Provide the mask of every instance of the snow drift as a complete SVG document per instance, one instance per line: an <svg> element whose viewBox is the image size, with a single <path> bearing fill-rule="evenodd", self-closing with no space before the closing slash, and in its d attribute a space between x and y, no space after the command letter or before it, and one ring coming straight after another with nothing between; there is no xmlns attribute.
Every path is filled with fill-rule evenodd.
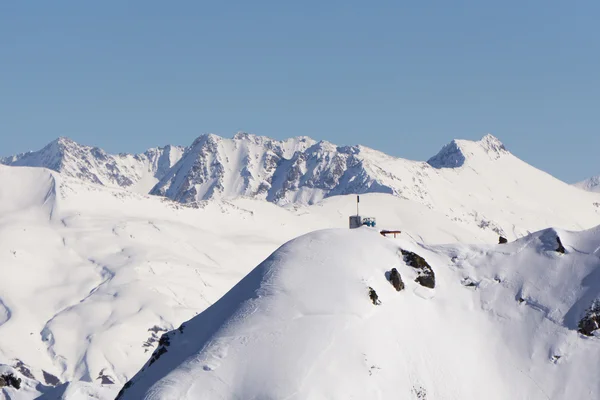
<svg viewBox="0 0 600 400"><path fill-rule="evenodd" d="M356 230L328 230L311 233L289 242L276 251L209 309L161 338L161 344L146 365L122 390L120 399L428 399L551 399L598 398L600 387L598 380L600 347L599 339L583 337L576 330L576 321L591 301L600 295L600 261L596 253L600 245L600 229L579 233L548 230L538 232L511 244L485 247L455 246L425 247L406 239L386 239L367 228ZM435 289L424 288L415 281L419 273L409 265L401 250L418 254L429 262L437 274ZM395 267L406 284L405 289L397 293L385 275ZM556 238L559 233L568 247L565 254L556 253ZM369 298L369 287L375 290L382 304L374 305Z"/></svg>

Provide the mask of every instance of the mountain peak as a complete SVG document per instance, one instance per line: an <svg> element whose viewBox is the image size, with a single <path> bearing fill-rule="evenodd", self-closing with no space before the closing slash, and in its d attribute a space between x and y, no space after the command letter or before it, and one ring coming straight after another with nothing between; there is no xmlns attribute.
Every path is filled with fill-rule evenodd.
<svg viewBox="0 0 600 400"><path fill-rule="evenodd" d="M574 186L587 191L596 192L600 192L600 175L598 175L577 183Z"/></svg>
<svg viewBox="0 0 600 400"><path fill-rule="evenodd" d="M445 146L433 157L427 161L431 166L438 169L443 168L458 168L463 166L467 160L482 157L486 157L492 160L496 160L505 154L509 154L502 142L497 138L491 134L487 134L478 141L464 140L455 139Z"/></svg>
<svg viewBox="0 0 600 400"><path fill-rule="evenodd" d="M242 131L238 131L233 137L234 140L247 140L255 138L259 136L246 132Z"/></svg>
<svg viewBox="0 0 600 400"><path fill-rule="evenodd" d="M190 147L190 148L194 148L198 146L199 145L209 144L213 144L217 143L223 139L223 138L217 135L212 133L207 133L209 134L203 134L196 138Z"/></svg>
<svg viewBox="0 0 600 400"><path fill-rule="evenodd" d="M94 184L125 188L145 194L166 172L181 156L183 149L166 146L162 148L150 149L144 153L136 155L126 154L113 155L106 153L103 149L80 144L67 137L59 137L46 145L40 150L21 154L6 158L0 159L0 163L15 166L41 167L53 170L66 176L82 180Z"/></svg>
<svg viewBox="0 0 600 400"><path fill-rule="evenodd" d="M491 134L486 134L482 139L477 142L488 152L493 152L498 154L507 153L507 151L503 143L496 137Z"/></svg>
<svg viewBox="0 0 600 400"><path fill-rule="evenodd" d="M62 145L71 145L76 144L78 143L68 137L62 136L60 136L52 142L50 143L54 143Z"/></svg>

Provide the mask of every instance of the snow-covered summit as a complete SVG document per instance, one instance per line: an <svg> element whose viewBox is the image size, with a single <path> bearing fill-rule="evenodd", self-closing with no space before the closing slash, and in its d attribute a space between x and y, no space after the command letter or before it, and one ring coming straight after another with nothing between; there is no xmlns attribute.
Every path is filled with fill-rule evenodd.
<svg viewBox="0 0 600 400"><path fill-rule="evenodd" d="M600 192L600 176L595 176L580 182L574 184L574 186L587 191L596 192Z"/></svg>
<svg viewBox="0 0 600 400"><path fill-rule="evenodd" d="M600 283L595 280L600 267L596 253L600 240L599 229L578 233L546 229L507 245L426 247L407 239L387 239L366 228L355 230L329 230L310 233L283 245L206 311L161 337L159 345L143 368L123 389L119 399L361 399L518 399L529 400L597 398L600 392L598 379L600 347L596 338L590 339L577 332L580 319L600 293ZM435 272L435 287L422 286L423 262ZM388 280L395 267L405 287L397 292ZM566 246L564 255L555 250L559 234Z"/></svg>
<svg viewBox="0 0 600 400"><path fill-rule="evenodd" d="M466 161L470 158L479 157L487 157L492 160L495 160L506 154L510 154L500 140L491 134L487 134L480 141L458 140L454 140L442 148L438 154L428 160L428 163L435 168L455 168L463 166Z"/></svg>
<svg viewBox="0 0 600 400"><path fill-rule="evenodd" d="M472 159L495 160L508 153L500 141L491 135L486 135L479 141L454 140L427 163L398 159L360 145L354 146L338 146L326 141L317 142L307 137L299 137L281 141L240 132L231 139L225 139L215 135L204 135L195 140L182 159L173 169L151 192L183 203L215 198L246 196L267 200L281 205L291 203L315 203L326 197L341 194L379 192L402 196L407 183L404 178L415 179L415 174L432 166L436 168L461 166L467 158Z"/></svg>
<svg viewBox="0 0 600 400"><path fill-rule="evenodd" d="M184 148L168 145L164 147L148 149L145 153L135 155L129 154L110 155L100 148L82 145L66 137L60 137L47 145L39 151L23 153L18 155L0 159L1 164L16 166L41 167L50 169L69 177L77 178L90 183L114 187L119 187L143 193L147 193L150 189L172 166L181 156Z"/></svg>
<svg viewBox="0 0 600 400"><path fill-rule="evenodd" d="M213 198L228 198L240 196L267 198L277 169L281 163L292 158L297 153L303 153L316 142L308 137L300 137L279 141L266 137L240 132L230 139L226 139L213 134L203 135L197 138L187 150L181 159L163 179L152 189L151 194L165 196L179 202L188 203Z"/></svg>
<svg viewBox="0 0 600 400"><path fill-rule="evenodd" d="M45 166L70 177L164 197L180 203L193 204L213 199L229 201L242 197L264 200L283 206L311 205L336 195L382 193L417 202L456 221L471 223L511 238L551 225L573 229L586 228L600 216L600 197L594 193L585 193L529 165L508 152L500 141L492 135L486 135L480 141L454 140L428 162L416 161L393 157L364 146L339 146L326 141L316 141L307 137L297 137L281 141L240 131L231 138L223 138L213 134L201 135L186 149L173 146L149 150L141 155L109 155L99 149L80 145L63 137L39 151L5 159L4 163L14 165Z"/></svg>

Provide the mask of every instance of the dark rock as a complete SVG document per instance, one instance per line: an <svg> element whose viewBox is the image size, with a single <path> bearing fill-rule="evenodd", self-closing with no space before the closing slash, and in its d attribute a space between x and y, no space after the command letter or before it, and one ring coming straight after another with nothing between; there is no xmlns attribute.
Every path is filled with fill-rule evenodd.
<svg viewBox="0 0 600 400"><path fill-rule="evenodd" d="M24 376L30 379L35 379L28 366L24 364L21 360L17 360L13 366L16 369Z"/></svg>
<svg viewBox="0 0 600 400"><path fill-rule="evenodd" d="M427 398L427 394L426 389L418 385L412 388L412 391L414 395L417 400L426 400Z"/></svg>
<svg viewBox="0 0 600 400"><path fill-rule="evenodd" d="M159 342L159 338L160 339L158 334L161 332L166 332L168 328L163 328L156 325L155 326L147 330L151 332L151 336L147 339L147 341L142 344L142 347L144 347L146 352L153 348L155 345L155 343Z"/></svg>
<svg viewBox="0 0 600 400"><path fill-rule="evenodd" d="M374 289L371 287L369 287L369 296L374 305L378 305L382 303L381 302L378 298L378 296Z"/></svg>
<svg viewBox="0 0 600 400"><path fill-rule="evenodd" d="M160 339L159 342L159 346L164 346L168 347L170 344L170 339L168 335L169 334L163 334Z"/></svg>
<svg viewBox="0 0 600 400"><path fill-rule="evenodd" d="M170 339L168 333L164 333L161 337L159 341L159 345L157 349L153 352L152 356L149 362L149 366L151 365L159 359L163 354L167 352L167 347L170 346Z"/></svg>
<svg viewBox="0 0 600 400"><path fill-rule="evenodd" d="M566 250L562 243L560 238L557 236L556 238L558 246L559 247L555 250L558 252L562 254L563 254L567 251Z"/></svg>
<svg viewBox="0 0 600 400"><path fill-rule="evenodd" d="M397 291L402 291L405 287L405 286L399 273L396 268L392 268L391 272L389 274L389 280L393 286Z"/></svg>
<svg viewBox="0 0 600 400"><path fill-rule="evenodd" d="M578 327L578 331L584 335L589 336L593 336L593 333L600 328L600 300L595 300L592 304L590 308L586 311L584 316L579 322Z"/></svg>
<svg viewBox="0 0 600 400"><path fill-rule="evenodd" d="M128 388L131 387L132 383L132 381L128 381L128 383L127 381L121 390L120 390L115 399L115 400L119 400L123 395Z"/></svg>
<svg viewBox="0 0 600 400"><path fill-rule="evenodd" d="M501 236L499 238L499 244L504 244L508 242L506 238Z"/></svg>
<svg viewBox="0 0 600 400"><path fill-rule="evenodd" d="M43 370L42 369L43 377L47 385L56 386L60 384L60 379L53 375Z"/></svg>
<svg viewBox="0 0 600 400"><path fill-rule="evenodd" d="M149 365L151 365L159 359L163 354L167 352L167 348L163 346L161 346L154 352L150 360L149 361Z"/></svg>
<svg viewBox="0 0 600 400"><path fill-rule="evenodd" d="M427 263L425 259L413 252L407 251L400 249L403 256L404 260L408 265L417 270L418 274L417 278L414 280L422 286L430 288L435 288L435 275L433 270L429 264Z"/></svg>
<svg viewBox="0 0 600 400"><path fill-rule="evenodd" d="M4 374L0 376L0 387L12 387L18 390L21 386L21 379L16 377L11 373L7 373L9 374Z"/></svg>
<svg viewBox="0 0 600 400"><path fill-rule="evenodd" d="M461 282L463 286L470 287L477 287L477 284L474 282L469 278L466 278L461 281Z"/></svg>

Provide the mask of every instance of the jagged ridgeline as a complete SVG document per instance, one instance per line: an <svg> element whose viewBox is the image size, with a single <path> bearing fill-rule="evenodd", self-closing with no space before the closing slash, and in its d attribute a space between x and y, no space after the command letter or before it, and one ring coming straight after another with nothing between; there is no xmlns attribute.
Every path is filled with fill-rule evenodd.
<svg viewBox="0 0 600 400"><path fill-rule="evenodd" d="M475 224L479 227L511 240L534 230L556 225L568 228L590 227L600 222L600 198L572 187L528 165L511 154L497 138L487 134L480 141L453 140L427 162L400 159L363 146L340 146L306 137L278 140L240 132L230 139L210 134L200 136L188 147L168 145L151 149L143 153L110 155L101 149L82 145L62 137L40 150L0 159L5 165L44 167L90 183L121 188L139 193L165 197L176 202L194 205L209 199L233 199L241 196L264 200L280 205L295 204L314 204L325 198L343 194L383 193L414 201L440 213L459 223ZM544 204L532 214L527 204ZM477 196L468 196L477 187ZM481 206L485 204L495 204L492 208Z"/></svg>

